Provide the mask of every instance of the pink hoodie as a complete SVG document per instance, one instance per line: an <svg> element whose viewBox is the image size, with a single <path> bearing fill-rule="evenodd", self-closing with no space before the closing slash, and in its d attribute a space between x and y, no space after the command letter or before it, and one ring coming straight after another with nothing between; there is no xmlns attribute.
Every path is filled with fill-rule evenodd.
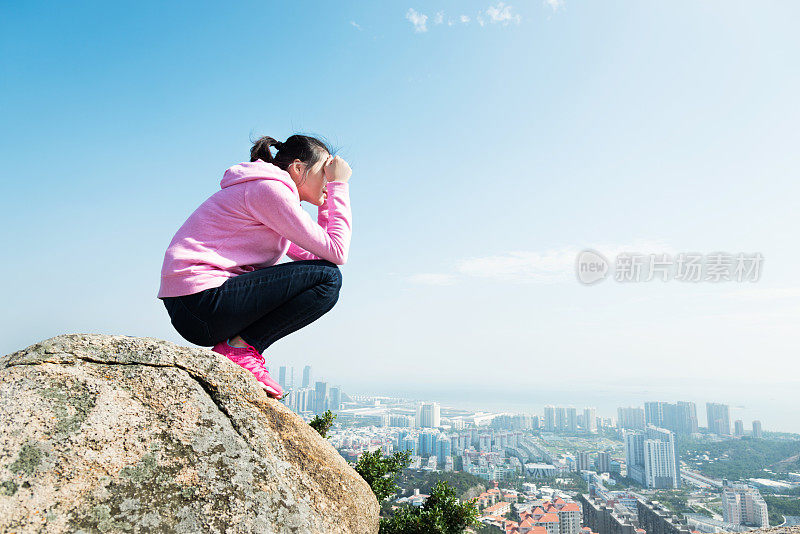
<svg viewBox="0 0 800 534"><path fill-rule="evenodd" d="M347 259L351 237L351 214L348 182L332 181L327 183L327 200L318 209L318 220L316 224L301 206L298 189L290 175L273 164L259 160L236 165L225 170L220 189L198 207L177 231L165 253L158 298L193 294L209 288L221 286L228 278L276 264L284 254L293 260L325 259L342 266Z"/></svg>

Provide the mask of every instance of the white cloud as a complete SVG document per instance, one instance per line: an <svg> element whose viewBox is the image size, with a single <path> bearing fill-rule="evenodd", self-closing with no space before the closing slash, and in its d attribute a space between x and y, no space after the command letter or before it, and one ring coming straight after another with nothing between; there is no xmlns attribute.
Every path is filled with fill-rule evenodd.
<svg viewBox="0 0 800 534"><path fill-rule="evenodd" d="M591 248L601 253L610 261L621 252L648 254L671 253L672 247L660 242L637 240L629 245L600 245L588 247L571 246L539 252L519 251L501 255L466 259L457 263L456 270L461 274L477 277L490 278L519 282L552 282L574 280L576 259L579 253L587 248Z"/></svg>
<svg viewBox="0 0 800 534"><path fill-rule="evenodd" d="M544 3L550 7L554 12L564 6L564 0L544 0Z"/></svg>
<svg viewBox="0 0 800 534"><path fill-rule="evenodd" d="M507 5L503 2L499 2L496 6L491 6L485 11L492 23L501 23L506 26L511 21L516 22L518 25L521 20L520 14L512 14L512 6Z"/></svg>
<svg viewBox="0 0 800 534"><path fill-rule="evenodd" d="M518 251L496 256L469 258L462 260L457 263L456 269L459 274L475 277L521 282L551 282L565 279L571 275L577 252L569 249L546 251L542 253Z"/></svg>
<svg viewBox="0 0 800 534"><path fill-rule="evenodd" d="M420 13L416 11L412 8L410 8L406 14L406 19L410 21L413 25L416 32L427 32L427 22L428 16Z"/></svg>
<svg viewBox="0 0 800 534"><path fill-rule="evenodd" d="M513 12L514 8L501 0L495 5L491 5L484 11L479 11L474 18L478 24L482 27L488 22L506 25L510 22L518 24L521 22L521 16ZM471 22L473 18L465 14L461 14L455 18L447 17L444 11L438 11L432 16L431 21L433 25L441 25L446 23L447 26L453 26L458 23L467 24ZM414 27L415 32L426 32L428 29L428 16L410 7L404 17L411 22ZM555 9L559 6L563 4L563 0L544 0ZM353 22L350 23L360 29L360 27Z"/></svg>
<svg viewBox="0 0 800 534"><path fill-rule="evenodd" d="M660 241L644 240L639 239L627 245L614 244L587 246L570 246L542 251L514 251L500 255L466 258L456 262L454 273L426 273L422 275L414 275L408 279L413 282L423 283L438 276L448 280L449 284L455 283L458 278L467 277L486 278L517 283L549 283L569 281L575 282L575 262L579 253L588 248L598 251L608 260L613 262L615 257L622 252L641 254L674 254L674 248Z"/></svg>
<svg viewBox="0 0 800 534"><path fill-rule="evenodd" d="M359 30L363 29L361 27L361 26L354 21L350 21L350 23L351 25Z"/></svg>

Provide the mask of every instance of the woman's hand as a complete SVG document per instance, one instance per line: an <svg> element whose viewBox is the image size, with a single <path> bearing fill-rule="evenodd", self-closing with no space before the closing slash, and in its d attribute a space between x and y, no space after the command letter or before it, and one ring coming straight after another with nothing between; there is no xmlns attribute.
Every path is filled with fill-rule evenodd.
<svg viewBox="0 0 800 534"><path fill-rule="evenodd" d="M324 173L328 182L333 181L348 182L349 178L351 177L352 171L348 163L337 155L336 157L329 158L324 167Z"/></svg>

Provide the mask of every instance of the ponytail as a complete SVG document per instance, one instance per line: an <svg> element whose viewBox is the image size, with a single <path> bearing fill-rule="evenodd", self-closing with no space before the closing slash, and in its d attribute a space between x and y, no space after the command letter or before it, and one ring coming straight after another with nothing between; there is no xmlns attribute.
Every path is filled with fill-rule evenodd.
<svg viewBox="0 0 800 534"><path fill-rule="evenodd" d="M255 141L250 151L250 162L258 160L273 164L285 171L294 160L298 159L310 167L333 153L326 143L316 138L304 135L296 134L289 137L284 143L268 136L263 136ZM276 153L272 155L270 147L275 147Z"/></svg>
<svg viewBox="0 0 800 534"><path fill-rule="evenodd" d="M254 162L259 159L266 162L272 163L274 160L270 150L270 146L275 146L279 152L283 146L283 144L273 138L268 136L264 136L255 141L250 151L250 161Z"/></svg>

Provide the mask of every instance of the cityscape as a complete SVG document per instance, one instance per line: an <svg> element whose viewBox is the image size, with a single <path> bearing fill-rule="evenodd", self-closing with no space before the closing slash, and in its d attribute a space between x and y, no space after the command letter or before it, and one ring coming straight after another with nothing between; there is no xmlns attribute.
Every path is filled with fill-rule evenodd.
<svg viewBox="0 0 800 534"><path fill-rule="evenodd" d="M3 207L5 289L0 339L0 533L383 534L800 534L800 248L795 245L800 218L800 0L325 2L70 2L2 1Z"/></svg>
<svg viewBox="0 0 800 534"><path fill-rule="evenodd" d="M383 455L407 451L411 454L407 480L390 504L422 506L432 481L444 476L455 477L464 487L462 498L476 499L480 512L481 532L556 534L636 534L708 532L743 532L761 527L800 525L800 512L795 511L800 500L800 435L765 431L760 420L731 420L731 406L716 402L705 403L706 427L700 427L696 402L645 402L643 406L619 406L615 417L598 413L595 407L545 405L540 413L510 413L467 410L427 401L384 396L347 394L340 387L315 378L307 364L295 381L294 367L278 367L278 378L286 393L282 401L307 421L329 410L337 417L326 437L344 458L354 464L362 453L380 449ZM780 458L768 467L739 465L756 455L776 455ZM723 452L731 444L744 444L746 452Z"/></svg>

